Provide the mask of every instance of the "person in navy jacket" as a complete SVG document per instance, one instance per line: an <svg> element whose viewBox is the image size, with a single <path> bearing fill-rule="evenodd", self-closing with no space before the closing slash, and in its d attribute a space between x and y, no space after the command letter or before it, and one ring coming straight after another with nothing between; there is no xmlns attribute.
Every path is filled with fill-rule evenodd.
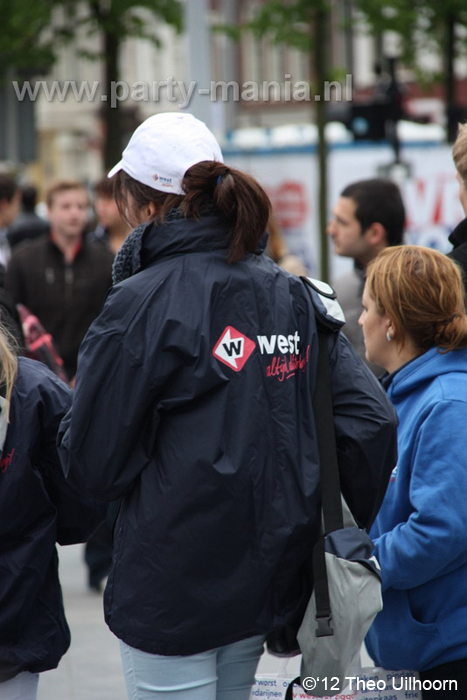
<svg viewBox="0 0 467 700"><path fill-rule="evenodd" d="M467 455L465 435L467 420L467 326L460 269L449 258L434 250L415 246L406 246L384 250L369 269L363 297L364 310L361 319L368 358L384 367L390 373L383 381L399 417L398 440L399 456L383 504L370 533L375 542L375 554L382 568L383 606L367 636L368 651L377 664L387 669L410 669L418 671L424 683L423 698L467 698L467 510L465 501L467 492ZM445 694L434 685L434 681L456 681L458 686L444 686Z"/></svg>
<svg viewBox="0 0 467 700"><path fill-rule="evenodd" d="M318 293L310 294L301 279L280 269L263 252L271 203L256 180L224 164L218 143L204 124L188 114L170 113L150 117L135 131L120 163L108 175L116 175L116 197L132 225L142 224L128 237L114 264L114 285L99 316L89 330L80 351L73 407L60 427L59 448L67 478L86 493L105 500L123 499L115 530L113 564L104 598L107 624L120 640L129 698L247 700L266 635L301 621L310 593L304 569L320 529L319 467L311 397L317 369L317 316L328 325L337 436L344 491L362 527L372 523L395 461L395 416L383 390L349 346Z"/></svg>
<svg viewBox="0 0 467 700"><path fill-rule="evenodd" d="M71 404L71 390L41 363L14 355L4 332L0 328L0 514L0 697L4 700L16 699L29 700L36 698L39 673L56 667L70 645L70 634L65 617L59 580L56 542L65 545L84 541L104 516L103 508L92 500L83 497L64 478L56 448L58 425Z"/></svg>

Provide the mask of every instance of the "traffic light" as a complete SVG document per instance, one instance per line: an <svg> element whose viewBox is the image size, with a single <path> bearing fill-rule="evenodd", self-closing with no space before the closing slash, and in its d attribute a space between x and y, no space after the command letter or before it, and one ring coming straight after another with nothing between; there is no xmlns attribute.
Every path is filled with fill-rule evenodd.
<svg viewBox="0 0 467 700"><path fill-rule="evenodd" d="M350 108L350 113L347 126L352 133L355 140L365 140L378 141L386 139L386 105L382 103L373 101L374 102L352 104Z"/></svg>
<svg viewBox="0 0 467 700"><path fill-rule="evenodd" d="M397 122L405 116L402 101L402 93L396 78L396 59L391 57L385 59L387 70L383 71L381 65L375 66L375 71L378 77L374 90L374 95L371 101L363 103L354 103L351 107L348 127L352 132L356 140L369 140L376 141L385 140L394 141Z"/></svg>

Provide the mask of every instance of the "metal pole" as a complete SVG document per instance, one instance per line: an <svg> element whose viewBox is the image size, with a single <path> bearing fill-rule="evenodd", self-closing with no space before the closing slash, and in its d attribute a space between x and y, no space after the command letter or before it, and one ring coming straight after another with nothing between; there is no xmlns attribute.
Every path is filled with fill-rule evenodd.
<svg viewBox="0 0 467 700"><path fill-rule="evenodd" d="M239 51L238 44L225 35L221 37L222 45L222 70L219 79L226 81L228 83L232 81L240 82L238 57ZM220 106L220 111L216 108L220 105L215 105L216 111L222 112L222 129L224 133L232 130L235 126L235 118L237 111L238 104L231 100L223 102ZM220 0L221 16L221 22L230 25L234 25L238 24L238 3L227 0Z"/></svg>
<svg viewBox="0 0 467 700"><path fill-rule="evenodd" d="M211 40L209 22L209 14L210 8L208 0L185 0L185 22L188 44L188 89L194 87L191 100L185 109L204 122L212 129L212 105L210 99L210 83L212 79L211 60Z"/></svg>
<svg viewBox="0 0 467 700"><path fill-rule="evenodd" d="M18 122L18 102L13 87L13 72L11 68L7 68L6 72L5 91L5 128L7 136L5 145L6 155L6 160L16 164L19 160L18 145L19 145Z"/></svg>

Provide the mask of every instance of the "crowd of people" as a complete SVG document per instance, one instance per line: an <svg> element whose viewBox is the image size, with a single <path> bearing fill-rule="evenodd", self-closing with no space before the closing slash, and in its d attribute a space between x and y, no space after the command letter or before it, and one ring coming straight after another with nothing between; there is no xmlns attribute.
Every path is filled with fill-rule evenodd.
<svg viewBox="0 0 467 700"><path fill-rule="evenodd" d="M330 359L335 431L342 491L356 523L371 534L382 574L383 607L367 635L367 648L375 663L390 670L413 669L424 679L457 681L448 698L467 697L467 521L463 500L467 487L467 460L462 428L467 412L467 319L462 275L463 233L455 229L451 257L430 249L403 245L405 209L398 186L381 178L352 183L340 194L328 230L337 254L354 258L355 271L335 284L348 321L342 328L325 296L299 279L304 271L281 244L268 195L253 177L225 164L219 144L204 124L186 112L151 116L134 132L119 162L95 188L98 228L88 232L89 195L83 184L73 181L56 183L47 193L47 223L35 214L32 188L23 189L23 213L18 217L21 192L12 179L0 174L0 251L6 272L0 303L0 505L0 696L5 700L35 700L40 672L56 667L70 641L59 585L55 543L86 542L90 588L98 590L109 573L104 595L105 619L119 641L128 697L134 700L248 700L258 662L266 644L273 653L296 653L296 635L312 590L308 563L321 529L319 457L312 397L316 382L318 329L324 329ZM30 359L35 349L23 308L42 324L59 357L67 383L42 363ZM467 126L453 149L462 199L466 200ZM423 690L423 700L444 700L439 691Z"/></svg>

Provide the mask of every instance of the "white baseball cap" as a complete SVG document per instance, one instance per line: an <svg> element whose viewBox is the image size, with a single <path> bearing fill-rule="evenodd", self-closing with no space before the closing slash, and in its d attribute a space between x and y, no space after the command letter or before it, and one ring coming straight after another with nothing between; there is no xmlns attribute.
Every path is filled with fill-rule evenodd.
<svg viewBox="0 0 467 700"><path fill-rule="evenodd" d="M204 123L188 113L169 112L154 115L145 120L135 131L123 153L120 162L112 168L108 174L109 179L122 170L139 182L160 191L175 194L184 194L181 186L184 175L190 167L202 161L224 161L218 141Z"/></svg>

